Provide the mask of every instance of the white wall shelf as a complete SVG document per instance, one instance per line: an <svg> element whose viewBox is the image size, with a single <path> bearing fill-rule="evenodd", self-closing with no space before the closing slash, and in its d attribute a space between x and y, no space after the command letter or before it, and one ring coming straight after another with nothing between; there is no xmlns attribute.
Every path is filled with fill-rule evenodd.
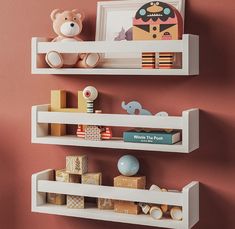
<svg viewBox="0 0 235 229"><path fill-rule="evenodd" d="M32 143L76 146L89 147L106 148L121 149L168 152L189 153L199 148L199 109L193 109L182 112L182 116L172 116L166 117L148 116L121 114L94 114L80 113L58 112L49 112L49 105L32 106ZM110 126L115 127L148 128L178 129L182 130L182 142L172 145L151 144L143 143L133 143L125 142L121 139L117 139L98 141L90 141L78 138L77 135L56 137L49 135L49 123L66 124L76 125L80 124L87 125Z"/></svg>
<svg viewBox="0 0 235 229"><path fill-rule="evenodd" d="M99 41L69 42L65 42L61 43L57 42L48 42L48 39L44 38L32 38L32 74L77 75L199 75L199 36L184 34L182 40L150 41L123 41L119 42L115 41ZM55 69L39 66L39 55L43 55L52 50L62 53L109 53L128 53L157 52L169 52L182 53L182 69L141 69L141 60L138 68L129 68L125 69L111 68L101 68L89 69L69 68Z"/></svg>
<svg viewBox="0 0 235 229"><path fill-rule="evenodd" d="M188 229L193 227L199 220L199 182L192 182L183 188L182 192L160 192L145 190L122 188L107 186L88 185L71 183L67 183L52 181L53 177L53 170L49 169L32 175L32 211L34 212L68 216L92 219L126 223L143 225L157 227L183 229ZM183 210L183 221L177 221L169 219L155 220L148 215L133 215L117 213L111 210L100 210L95 207L93 207L82 209L69 209L65 206L60 206L48 204L46 202L46 192L53 193L91 197L100 198L107 198L111 199L158 204L166 204L174 206L181 206Z"/></svg>

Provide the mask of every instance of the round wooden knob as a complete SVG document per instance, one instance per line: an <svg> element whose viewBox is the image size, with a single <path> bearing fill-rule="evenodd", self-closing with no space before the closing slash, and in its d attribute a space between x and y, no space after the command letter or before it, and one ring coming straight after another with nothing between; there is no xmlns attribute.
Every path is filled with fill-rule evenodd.
<svg viewBox="0 0 235 229"><path fill-rule="evenodd" d="M94 101L98 96L98 92L96 88L92 86L90 86L86 87L83 91L83 96L86 100L90 101Z"/></svg>

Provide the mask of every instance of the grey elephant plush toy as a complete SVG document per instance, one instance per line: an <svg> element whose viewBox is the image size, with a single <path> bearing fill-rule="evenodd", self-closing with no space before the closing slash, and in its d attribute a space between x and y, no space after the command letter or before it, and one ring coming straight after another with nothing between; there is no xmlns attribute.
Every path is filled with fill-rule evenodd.
<svg viewBox="0 0 235 229"><path fill-rule="evenodd" d="M133 114L146 115L152 115L152 113L151 112L147 110L142 108L142 106L139 102L135 101L129 102L127 105L123 100L122 104L122 108L127 111L128 114L132 114L135 115Z"/></svg>

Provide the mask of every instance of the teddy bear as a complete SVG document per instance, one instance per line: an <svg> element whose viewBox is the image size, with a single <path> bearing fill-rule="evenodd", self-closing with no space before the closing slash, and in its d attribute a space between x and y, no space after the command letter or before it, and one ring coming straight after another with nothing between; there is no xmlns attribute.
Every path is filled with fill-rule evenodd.
<svg viewBox="0 0 235 229"><path fill-rule="evenodd" d="M53 27L54 31L58 36L51 41L54 42L82 42L82 39L79 38L79 34L81 33L83 26L84 14L75 9L71 11L66 11L60 12L62 11L58 9L54 9L51 14L51 18L53 22ZM100 58L99 54L95 53L60 53L56 51L51 51L46 54L45 59L48 65L53 68L71 67L86 68L92 68L96 67L99 62Z"/></svg>

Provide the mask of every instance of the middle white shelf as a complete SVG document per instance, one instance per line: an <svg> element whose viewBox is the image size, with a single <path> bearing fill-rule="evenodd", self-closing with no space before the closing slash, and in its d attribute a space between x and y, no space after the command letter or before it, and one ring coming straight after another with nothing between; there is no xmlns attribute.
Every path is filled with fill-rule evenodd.
<svg viewBox="0 0 235 229"><path fill-rule="evenodd" d="M172 152L183 153L189 153L199 148L199 109L191 109L182 112L182 116L170 116L166 117L133 115L117 114L93 114L81 113L59 112L49 112L49 105L32 106L32 143L74 146L89 147L104 148L123 149L134 150L153 151ZM76 135L56 136L49 136L49 123L77 125L77 124L102 126L121 127L146 128L178 129L182 131L182 141L173 145L138 143L133 143L125 142L119 138L115 138L110 140L94 141L86 140L78 138Z"/></svg>

